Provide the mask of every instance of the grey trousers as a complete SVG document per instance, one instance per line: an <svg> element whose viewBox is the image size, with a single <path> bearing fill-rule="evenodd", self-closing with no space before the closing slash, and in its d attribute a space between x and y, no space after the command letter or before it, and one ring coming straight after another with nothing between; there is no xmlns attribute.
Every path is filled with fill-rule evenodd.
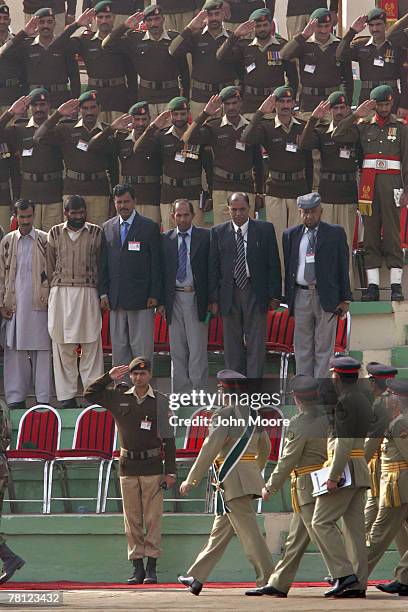
<svg viewBox="0 0 408 612"><path fill-rule="evenodd" d="M321 306L318 294L316 289L296 289L294 317L295 315L294 346L296 365L296 374L307 375L317 378L329 378L330 360L333 354L335 342L337 321L336 316L329 321L333 314L324 311Z"/></svg>
<svg viewBox="0 0 408 612"><path fill-rule="evenodd" d="M240 372L250 378L261 378L263 374L265 355L267 314L260 312L250 281L244 289L240 289L234 285L233 301L229 314L223 316L224 361L226 369L230 369ZM245 344L246 346L246 360L245 357Z"/></svg>
<svg viewBox="0 0 408 612"><path fill-rule="evenodd" d="M208 379L208 360L207 356L208 328L198 317L195 293L176 291L172 314L172 321L169 328L170 351L172 363L172 393L186 393L192 390L207 389Z"/></svg>
<svg viewBox="0 0 408 612"><path fill-rule="evenodd" d="M44 404L48 404L53 393L51 350L28 351L11 349L6 346L4 348L4 382L6 401L8 403L14 403L24 401L29 393L32 386L38 403Z"/></svg>
<svg viewBox="0 0 408 612"><path fill-rule="evenodd" d="M112 343L112 360L113 366L125 364L129 364L132 359L137 356L143 356L149 359L152 364L154 347L154 309L147 309L130 311L130 310L117 309L110 311L110 331Z"/></svg>

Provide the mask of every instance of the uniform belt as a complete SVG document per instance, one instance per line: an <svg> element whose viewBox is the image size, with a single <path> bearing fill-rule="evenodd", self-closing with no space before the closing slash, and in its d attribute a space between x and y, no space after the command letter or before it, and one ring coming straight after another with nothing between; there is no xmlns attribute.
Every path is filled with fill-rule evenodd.
<svg viewBox="0 0 408 612"><path fill-rule="evenodd" d="M271 94L274 90L274 88L265 88L255 87L248 85L244 85L244 92L253 95L261 96L259 95L267 96Z"/></svg>
<svg viewBox="0 0 408 612"><path fill-rule="evenodd" d="M21 175L24 180L36 182L46 182L55 181L61 179L63 175L62 171L55 171L57 172L45 173L34 173L22 172Z"/></svg>
<svg viewBox="0 0 408 612"><path fill-rule="evenodd" d="M120 456L130 459L137 460L143 460L149 458L157 457L161 455L161 448L150 449L143 451L132 451L122 448L120 450Z"/></svg>
<svg viewBox="0 0 408 612"><path fill-rule="evenodd" d="M382 463L381 469L383 474L386 474L385 499L385 507L401 507L401 501L398 481L400 475L400 471L408 469L408 463L404 461L394 462L386 464Z"/></svg>
<svg viewBox="0 0 408 612"><path fill-rule="evenodd" d="M376 498L379 497L379 486L378 477L380 470L380 454L378 450L368 463L369 473L370 473L371 489L371 496Z"/></svg>
<svg viewBox="0 0 408 612"><path fill-rule="evenodd" d="M190 292L188 293L194 292L194 287L182 287L176 286L175 289L176 291L183 292Z"/></svg>
<svg viewBox="0 0 408 612"><path fill-rule="evenodd" d="M77 172L66 168L66 176L69 178L80 181L89 181L103 179L107 178L106 172L93 172L85 173Z"/></svg>
<svg viewBox="0 0 408 612"><path fill-rule="evenodd" d="M217 93L225 87L229 86L234 85L234 80L227 83L212 83L202 82L192 78L192 89L196 89L210 93Z"/></svg>
<svg viewBox="0 0 408 612"><path fill-rule="evenodd" d="M123 177L124 182L132 184L159 184L160 182L160 176L143 176L127 175Z"/></svg>
<svg viewBox="0 0 408 612"><path fill-rule="evenodd" d="M181 178L170 177L166 175L162 175L162 183L174 187L180 188L184 187L197 186L201 185L201 177Z"/></svg>
<svg viewBox="0 0 408 612"><path fill-rule="evenodd" d="M339 90L339 87L337 86L326 88L318 88L310 87L304 86L306 87L302 87L302 94L318 96L327 96L334 92Z"/></svg>
<svg viewBox="0 0 408 612"><path fill-rule="evenodd" d="M214 167L213 172L216 177L225 179L227 180L236 182L250 180L252 177L252 173L251 171L239 173L230 172L218 167Z"/></svg>
<svg viewBox="0 0 408 612"><path fill-rule="evenodd" d="M293 511L296 513L301 513L300 505L297 492L296 483L298 477L304 475L309 474L314 471L321 469L323 466L323 464L318 464L314 465L306 466L299 467L291 471L291 499Z"/></svg>
<svg viewBox="0 0 408 612"><path fill-rule="evenodd" d="M349 458L358 458L365 457L365 453L364 449L353 449L350 454ZM334 455L334 451L329 450L331 451L328 451L328 462L330 463L333 459Z"/></svg>
<svg viewBox="0 0 408 612"><path fill-rule="evenodd" d="M170 89L178 87L178 82L177 80L151 81L143 80L145 79L140 79L139 85L146 88L156 90L166 89Z"/></svg>
<svg viewBox="0 0 408 612"><path fill-rule="evenodd" d="M322 172L321 175L321 179L323 179L335 182L352 182L357 180L357 177L356 173L340 173Z"/></svg>
<svg viewBox="0 0 408 612"><path fill-rule="evenodd" d="M239 461L256 461L257 457L257 455L252 453L245 453L240 457ZM219 457L221 458L217 458L214 462L214 464L218 471L224 460L224 457Z"/></svg>
<svg viewBox="0 0 408 612"><path fill-rule="evenodd" d="M121 76L117 77L105 79L94 78L88 77L88 85L92 87L112 87L124 85L126 84L125 77Z"/></svg>
<svg viewBox="0 0 408 612"><path fill-rule="evenodd" d="M392 170L401 170L401 162L397 160L377 159L364 159L363 164L363 168L373 168L377 170L383 171Z"/></svg>
<svg viewBox="0 0 408 612"><path fill-rule="evenodd" d="M316 471L322 468L323 467L323 463L319 464L299 467L294 469L292 473L297 477L307 474L309 474L314 471Z"/></svg>
<svg viewBox="0 0 408 612"><path fill-rule="evenodd" d="M37 88L45 88L50 92L64 91L68 91L69 89L68 83L59 83L55 84L46 84L48 85L40 84L30 84L30 88L32 89Z"/></svg>
<svg viewBox="0 0 408 612"><path fill-rule="evenodd" d="M397 80L381 80L377 81L362 81L361 83L361 87L365 89L371 89L381 85L386 85L390 86L394 88L397 88Z"/></svg>
<svg viewBox="0 0 408 612"><path fill-rule="evenodd" d="M19 85L20 81L16 78L12 78L10 79L0 80L0 87L3 88L10 88Z"/></svg>
<svg viewBox="0 0 408 612"><path fill-rule="evenodd" d="M305 169L295 172L277 172L269 169L269 178L274 180L285 181L290 181L299 180L305 178Z"/></svg>
<svg viewBox="0 0 408 612"><path fill-rule="evenodd" d="M393 462L385 464L383 463L381 468L383 472L387 473L401 470L408 469L408 463L404 461L399 461L401 462Z"/></svg>

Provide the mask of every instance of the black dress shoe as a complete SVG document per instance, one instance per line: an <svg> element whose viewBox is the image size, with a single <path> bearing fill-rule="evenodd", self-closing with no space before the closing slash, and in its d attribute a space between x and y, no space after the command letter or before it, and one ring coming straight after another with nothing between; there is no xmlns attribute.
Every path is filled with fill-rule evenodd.
<svg viewBox="0 0 408 612"><path fill-rule="evenodd" d="M332 587L334 583L335 582L333 578L330 576L325 576L324 579L324 581L331 585Z"/></svg>
<svg viewBox="0 0 408 612"><path fill-rule="evenodd" d="M408 596L408 585L403 584L398 581L393 581L388 583L376 585L376 588L383 592L391 594L397 594L401 596Z"/></svg>
<svg viewBox="0 0 408 612"><path fill-rule="evenodd" d="M362 292L362 296L361 301L364 302L379 301L379 289L378 285L374 284L369 284L367 288Z"/></svg>
<svg viewBox="0 0 408 612"><path fill-rule="evenodd" d="M157 559L155 558L148 557L147 563L146 566L146 576L143 581L144 584L157 584L157 580L156 565Z"/></svg>
<svg viewBox="0 0 408 612"><path fill-rule="evenodd" d="M143 584L145 577L145 571L143 563L143 559L139 558L141 559L136 559L132 560L133 568L134 568L132 576L127 580L127 584Z"/></svg>
<svg viewBox="0 0 408 612"><path fill-rule="evenodd" d="M280 598L287 598L287 593L280 591L272 586L270 585L265 585L265 586L254 589L249 590L245 592L245 595L250 596L261 596L265 595Z"/></svg>
<svg viewBox="0 0 408 612"><path fill-rule="evenodd" d="M391 301L404 301L404 297L401 284L391 284Z"/></svg>
<svg viewBox="0 0 408 612"><path fill-rule="evenodd" d="M203 584L191 576L178 576L178 582L189 588L189 591L193 594L197 596L199 595L203 587Z"/></svg>
<svg viewBox="0 0 408 612"><path fill-rule="evenodd" d="M60 401L60 407L64 409L78 409L78 405L75 397L70 399Z"/></svg>
<svg viewBox="0 0 408 612"><path fill-rule="evenodd" d="M20 569L24 566L25 562L22 558L14 553L5 543L0 546L0 558L3 562L3 568L0 577L0 584L7 582L13 576L16 571Z"/></svg>
<svg viewBox="0 0 408 612"><path fill-rule="evenodd" d="M366 596L366 591L364 590L360 590L354 589L356 590L349 589L344 590L341 594L333 596L337 599L338 598L365 598Z"/></svg>
<svg viewBox="0 0 408 612"><path fill-rule="evenodd" d="M334 580L333 588L323 594L326 597L333 597L341 593L354 584L358 582L358 577L354 574L350 575L339 578Z"/></svg>

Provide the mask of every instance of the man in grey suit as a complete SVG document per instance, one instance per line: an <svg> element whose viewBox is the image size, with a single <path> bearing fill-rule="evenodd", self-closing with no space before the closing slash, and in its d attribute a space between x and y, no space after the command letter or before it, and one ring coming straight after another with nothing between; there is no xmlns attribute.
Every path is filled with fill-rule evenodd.
<svg viewBox="0 0 408 612"><path fill-rule="evenodd" d="M162 234L164 300L159 309L166 317L169 328L170 349L172 364L172 392L181 393L208 388L208 361L207 356L208 328L205 321L208 307L208 274L209 230L193 226L194 210L192 203L184 198L174 201L171 214L177 228Z"/></svg>
<svg viewBox="0 0 408 612"><path fill-rule="evenodd" d="M225 367L239 372L250 378L262 378L265 356L267 310L279 306L281 294L281 278L279 254L274 228L272 223L250 219L249 197L246 193L236 192L229 196L228 203L231 220L211 228L210 245L209 278L209 293L210 311L214 314L221 313L223 320L224 350Z"/></svg>
<svg viewBox="0 0 408 612"><path fill-rule="evenodd" d="M135 193L132 185L124 184L115 186L113 193L117 215L103 224L103 233L99 293L101 300L101 309L110 310L110 329L112 341L112 361L114 366L130 362L135 355L146 355L149 360L153 359L154 339L154 309L158 304L161 294L160 234L158 225L149 219L138 214L135 209Z"/></svg>

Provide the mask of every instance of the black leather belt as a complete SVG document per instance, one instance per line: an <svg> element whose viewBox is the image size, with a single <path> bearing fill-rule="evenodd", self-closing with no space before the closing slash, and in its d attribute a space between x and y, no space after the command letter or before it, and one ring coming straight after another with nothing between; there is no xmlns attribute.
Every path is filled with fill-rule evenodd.
<svg viewBox="0 0 408 612"><path fill-rule="evenodd" d="M105 179L107 178L106 172L96 172L82 173L67 169L66 172L66 177L76 180L81 181L89 181Z"/></svg>
<svg viewBox="0 0 408 612"><path fill-rule="evenodd" d="M35 182L44 182L55 181L61 179L63 175L62 171L55 171L57 172L45 173L36 173L22 172L21 175L24 180Z"/></svg>
<svg viewBox="0 0 408 612"><path fill-rule="evenodd" d="M143 451L133 451L122 448L120 450L120 456L123 457L134 460L142 460L146 459L160 456L161 452L161 448L150 449Z"/></svg>

